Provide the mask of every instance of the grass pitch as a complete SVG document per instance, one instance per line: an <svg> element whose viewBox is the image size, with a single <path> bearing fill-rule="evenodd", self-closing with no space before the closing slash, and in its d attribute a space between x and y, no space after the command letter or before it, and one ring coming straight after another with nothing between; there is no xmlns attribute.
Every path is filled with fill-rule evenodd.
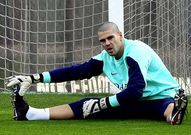
<svg viewBox="0 0 191 135"><path fill-rule="evenodd" d="M10 101L10 94L0 93L0 135L40 135L38 134L45 135L43 134L50 135L108 135L181 135L186 135L190 134L191 124L191 115L188 113L187 117L184 118L182 125L172 126L163 121L144 120L140 119L136 120L63 120L41 121L16 121L12 120L12 107ZM40 108L49 107L66 103L72 102L85 97L87 95L53 94L27 94L26 97L27 101L31 106ZM188 106L188 110L190 113L191 109L190 110L191 105L189 103Z"/></svg>

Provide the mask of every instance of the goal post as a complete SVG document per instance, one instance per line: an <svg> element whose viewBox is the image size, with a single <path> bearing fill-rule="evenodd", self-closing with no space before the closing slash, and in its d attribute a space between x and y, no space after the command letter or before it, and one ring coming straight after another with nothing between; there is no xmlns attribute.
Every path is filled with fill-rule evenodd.
<svg viewBox="0 0 191 135"><path fill-rule="evenodd" d="M116 23L118 26L123 35L124 35L124 0L108 0L108 21L110 21Z"/></svg>

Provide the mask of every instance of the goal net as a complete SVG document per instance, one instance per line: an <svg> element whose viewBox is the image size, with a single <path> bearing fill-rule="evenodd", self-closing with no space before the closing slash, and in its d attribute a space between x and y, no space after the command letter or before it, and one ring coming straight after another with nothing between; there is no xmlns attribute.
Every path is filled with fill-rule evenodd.
<svg viewBox="0 0 191 135"><path fill-rule="evenodd" d="M0 2L0 64L0 90L5 90L4 79L9 76L19 74L30 75L28 74L38 73L54 69L56 68L84 62L94 55L99 53L102 49L96 37L97 29L103 22L108 21L108 13L110 12L108 8L108 0L4 0ZM124 0L124 30L124 36L131 39L140 39L155 49L173 75L186 90L190 94L190 76L191 56L190 49L191 44L190 40L191 26L191 4L190 0L167 0L163 1L151 0ZM98 77L80 81L74 81L57 84L38 84L37 87L32 87L32 91L47 92L97 92L109 92L111 85L105 76L98 76Z"/></svg>
<svg viewBox="0 0 191 135"><path fill-rule="evenodd" d="M125 36L131 39L139 39L143 41L152 47L160 56L169 70L178 81L184 90L185 89L188 94L191 94L191 80L190 82L191 76L191 0L124 0L124 14L125 18L124 22Z"/></svg>
<svg viewBox="0 0 191 135"><path fill-rule="evenodd" d="M106 0L5 0L0 2L0 63L1 61L0 70L0 89L5 89L4 82L5 77L18 74L29 74L38 73L54 69L55 68L61 67L83 62L92 56L100 52L101 48L96 37L97 29L102 23L108 20L108 9Z"/></svg>

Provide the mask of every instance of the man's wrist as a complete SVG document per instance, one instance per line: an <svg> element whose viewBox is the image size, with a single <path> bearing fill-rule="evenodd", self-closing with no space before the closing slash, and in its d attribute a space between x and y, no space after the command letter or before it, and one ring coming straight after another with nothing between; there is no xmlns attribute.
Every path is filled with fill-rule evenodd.
<svg viewBox="0 0 191 135"><path fill-rule="evenodd" d="M32 83L36 83L43 82L43 75L41 74L34 74L30 75L32 82Z"/></svg>
<svg viewBox="0 0 191 135"><path fill-rule="evenodd" d="M111 106L109 102L109 98L107 97L103 97L105 98L101 98L99 101L99 106L101 110L104 109L110 108Z"/></svg>

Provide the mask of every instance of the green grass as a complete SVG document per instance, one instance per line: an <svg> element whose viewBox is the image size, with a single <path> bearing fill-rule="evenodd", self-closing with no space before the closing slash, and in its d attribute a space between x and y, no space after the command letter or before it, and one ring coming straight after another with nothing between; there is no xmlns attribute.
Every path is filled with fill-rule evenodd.
<svg viewBox="0 0 191 135"><path fill-rule="evenodd" d="M176 126L168 125L165 121L142 120L84 120L63 120L41 121L16 121L12 120L12 109L10 101L10 97L9 94L0 93L0 135L20 135L24 134L29 135L37 135L41 134L52 135L98 135L145 135L186 135L190 134L191 124L191 116L188 114L187 118L185 118L182 125ZM78 100L88 95L75 95L53 94L27 94L26 97L27 100L30 105L36 107L49 107ZM188 108L189 112L191 111L189 103Z"/></svg>

